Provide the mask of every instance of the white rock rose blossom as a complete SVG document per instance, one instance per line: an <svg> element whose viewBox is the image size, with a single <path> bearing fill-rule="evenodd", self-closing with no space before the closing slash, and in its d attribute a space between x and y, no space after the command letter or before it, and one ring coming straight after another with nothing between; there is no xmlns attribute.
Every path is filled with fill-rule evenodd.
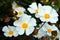
<svg viewBox="0 0 60 40"><path fill-rule="evenodd" d="M54 25L50 25L47 23L45 23L42 28L45 32L46 31L48 36L52 36L51 32L52 34L52 31L57 31L57 34L59 32L58 28Z"/></svg>
<svg viewBox="0 0 60 40"><path fill-rule="evenodd" d="M44 36L46 36L46 31L43 30L43 28L39 29L40 28L36 28L38 29L38 33L35 35L33 35L34 37L39 39L43 37ZM40 26L39 25L39 27L40 27Z"/></svg>
<svg viewBox="0 0 60 40"><path fill-rule="evenodd" d="M35 17L37 18L41 17L39 16L42 10L42 6L39 2L38 4L38 6L36 2L33 2L30 6L29 4L29 8L26 9L32 14L35 14Z"/></svg>
<svg viewBox="0 0 60 40"><path fill-rule="evenodd" d="M23 15L24 13L25 15L24 11L25 13L25 8L18 6L16 2L13 2L12 5L13 13L17 12L17 15L15 16L19 17Z"/></svg>
<svg viewBox="0 0 60 40"><path fill-rule="evenodd" d="M19 34L19 35L23 35L25 33L27 36L31 34L34 30L34 26L36 26L36 20L29 15L25 14L18 19L20 20L16 20L14 23L14 25L15 25L17 30Z"/></svg>
<svg viewBox="0 0 60 40"><path fill-rule="evenodd" d="M48 22L55 23L58 21L58 14L55 9L54 9L50 6L43 6L42 9L44 11L41 11L40 16L40 20L44 22Z"/></svg>
<svg viewBox="0 0 60 40"><path fill-rule="evenodd" d="M17 3L14 1L12 4L12 9L15 9L19 7Z"/></svg>
<svg viewBox="0 0 60 40"><path fill-rule="evenodd" d="M17 33L16 27L12 26L4 26L2 29L3 33L4 31L4 36L9 37L13 37L11 36L17 37L18 35L18 31Z"/></svg>

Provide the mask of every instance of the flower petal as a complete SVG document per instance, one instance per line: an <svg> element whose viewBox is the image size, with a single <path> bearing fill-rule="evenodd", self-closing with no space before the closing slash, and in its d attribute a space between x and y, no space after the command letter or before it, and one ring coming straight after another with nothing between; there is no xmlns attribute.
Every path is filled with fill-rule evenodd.
<svg viewBox="0 0 60 40"><path fill-rule="evenodd" d="M48 37L49 36L52 36L52 34L47 32Z"/></svg>
<svg viewBox="0 0 60 40"><path fill-rule="evenodd" d="M17 30L19 35L23 35L24 33L24 29L23 29L20 27L16 27L16 31Z"/></svg>
<svg viewBox="0 0 60 40"><path fill-rule="evenodd" d="M30 22L29 20L29 26L36 26L36 20L34 18L31 18Z"/></svg>
<svg viewBox="0 0 60 40"><path fill-rule="evenodd" d="M44 36L46 36L46 31L45 31L41 28L39 31L38 39L39 38L40 38Z"/></svg>
<svg viewBox="0 0 60 40"><path fill-rule="evenodd" d="M32 14L35 13L35 10L31 8L26 9Z"/></svg>
<svg viewBox="0 0 60 40"><path fill-rule="evenodd" d="M49 21L52 23L56 23L58 20L58 18L56 17L52 17Z"/></svg>
<svg viewBox="0 0 60 40"><path fill-rule="evenodd" d="M56 30L54 31L58 31L58 29L55 25L51 25L53 26L51 27L53 31Z"/></svg>
<svg viewBox="0 0 60 40"><path fill-rule="evenodd" d="M6 33L4 33L4 36L8 37L8 34Z"/></svg>
<svg viewBox="0 0 60 40"><path fill-rule="evenodd" d="M33 9L37 9L37 5L35 1L34 3L33 3L30 5L29 6Z"/></svg>
<svg viewBox="0 0 60 40"><path fill-rule="evenodd" d="M15 9L16 12L20 11L24 12L26 10L22 7L19 7Z"/></svg>
<svg viewBox="0 0 60 40"><path fill-rule="evenodd" d="M38 4L38 8L41 9L42 6L39 2Z"/></svg>
<svg viewBox="0 0 60 40"><path fill-rule="evenodd" d="M18 22L21 20L17 20L13 23L15 27L16 26L20 26L21 22Z"/></svg>
<svg viewBox="0 0 60 40"><path fill-rule="evenodd" d="M31 17L30 15L24 14L23 14L19 20L21 20L23 22L27 22L28 23ZM27 19L28 19L28 20L27 21Z"/></svg>
<svg viewBox="0 0 60 40"><path fill-rule="evenodd" d="M7 26L4 26L2 29L3 32L7 32L9 30Z"/></svg>
<svg viewBox="0 0 60 40"><path fill-rule="evenodd" d="M27 29L26 30L26 35L28 36L34 31L34 27L32 26L31 26Z"/></svg>
<svg viewBox="0 0 60 40"><path fill-rule="evenodd" d="M15 1L12 3L12 9L16 9L16 6L18 8L19 7Z"/></svg>
<svg viewBox="0 0 60 40"><path fill-rule="evenodd" d="M52 9L52 7L50 6L43 6L44 11L48 13L50 13ZM49 10L49 11L48 12L48 10Z"/></svg>
<svg viewBox="0 0 60 40"><path fill-rule="evenodd" d="M18 35L18 33L15 29L14 33L14 37L17 37Z"/></svg>
<svg viewBox="0 0 60 40"><path fill-rule="evenodd" d="M15 31L13 30L15 30L15 27L13 26L8 26L9 30Z"/></svg>
<svg viewBox="0 0 60 40"><path fill-rule="evenodd" d="M52 17L58 17L58 14L55 9L52 9L51 16L52 14ZM53 15L54 15L55 16L53 16Z"/></svg>

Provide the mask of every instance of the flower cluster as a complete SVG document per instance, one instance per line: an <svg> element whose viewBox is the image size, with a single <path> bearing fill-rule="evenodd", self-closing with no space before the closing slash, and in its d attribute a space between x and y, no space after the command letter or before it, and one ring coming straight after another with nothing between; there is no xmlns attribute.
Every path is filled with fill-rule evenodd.
<svg viewBox="0 0 60 40"><path fill-rule="evenodd" d="M13 25L15 26L7 26L9 27L5 26L3 27L2 31L3 31L5 36L8 37L13 37L11 36L17 37L19 35L23 35L24 33L28 36L34 32L36 28L38 31L34 36L33 34L33 37L40 38L43 36L52 36L52 31L57 31L57 34L59 32L57 27L53 24L54 25L49 25L48 22L52 23L56 23L58 20L58 15L55 9L54 10L51 6L47 5L43 5L42 7L42 4L38 3L38 4L35 2L34 2L30 5L29 6L27 9L29 13L33 14L34 15L35 15L36 18L33 17L32 16L33 15L27 15L28 14L24 12L27 12L25 8L20 6L18 6L16 2L13 2L12 4L12 8L14 13L17 12L16 18L17 16L19 19L15 21L14 21ZM38 29L37 27L37 23L36 17L37 18L43 22L42 23L41 25L40 23Z"/></svg>

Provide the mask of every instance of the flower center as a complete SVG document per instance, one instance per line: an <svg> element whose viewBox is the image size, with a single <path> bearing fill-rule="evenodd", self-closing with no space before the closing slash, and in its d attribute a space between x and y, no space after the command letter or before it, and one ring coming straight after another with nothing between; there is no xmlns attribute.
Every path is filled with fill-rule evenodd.
<svg viewBox="0 0 60 40"><path fill-rule="evenodd" d="M13 35L14 32L10 30L8 33L9 35Z"/></svg>
<svg viewBox="0 0 60 40"><path fill-rule="evenodd" d="M20 11L19 10L18 15L21 15L22 13L22 11Z"/></svg>
<svg viewBox="0 0 60 40"><path fill-rule="evenodd" d="M28 28L28 24L27 23L23 23L22 26L23 29L27 29Z"/></svg>
<svg viewBox="0 0 60 40"><path fill-rule="evenodd" d="M49 2L49 0L46 0L46 2Z"/></svg>
<svg viewBox="0 0 60 40"><path fill-rule="evenodd" d="M50 17L50 15L48 14L44 14L44 18L46 19L49 19Z"/></svg>
<svg viewBox="0 0 60 40"><path fill-rule="evenodd" d="M35 11L37 14L39 10L37 9Z"/></svg>
<svg viewBox="0 0 60 40"><path fill-rule="evenodd" d="M52 29L48 29L48 31L46 32L51 33L52 31Z"/></svg>

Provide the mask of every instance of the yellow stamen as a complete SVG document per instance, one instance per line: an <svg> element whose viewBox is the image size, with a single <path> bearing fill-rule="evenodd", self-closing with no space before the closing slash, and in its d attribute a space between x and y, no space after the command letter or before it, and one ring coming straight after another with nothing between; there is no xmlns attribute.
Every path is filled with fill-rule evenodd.
<svg viewBox="0 0 60 40"><path fill-rule="evenodd" d="M21 15L22 13L22 11L20 11L19 10L18 15Z"/></svg>
<svg viewBox="0 0 60 40"><path fill-rule="evenodd" d="M49 19L50 17L50 15L49 14L45 14L44 17L45 19Z"/></svg>
<svg viewBox="0 0 60 40"><path fill-rule="evenodd" d="M47 31L49 33L53 32L51 31L53 30L49 28Z"/></svg>
<svg viewBox="0 0 60 40"><path fill-rule="evenodd" d="M46 0L46 2L49 2L49 0Z"/></svg>
<svg viewBox="0 0 60 40"><path fill-rule="evenodd" d="M14 32L10 30L8 33L9 35L13 35Z"/></svg>
<svg viewBox="0 0 60 40"><path fill-rule="evenodd" d="M28 28L28 24L27 23L23 23L22 26L23 29L27 29Z"/></svg>
<svg viewBox="0 0 60 40"><path fill-rule="evenodd" d="M37 14L39 10L37 9L35 11Z"/></svg>

